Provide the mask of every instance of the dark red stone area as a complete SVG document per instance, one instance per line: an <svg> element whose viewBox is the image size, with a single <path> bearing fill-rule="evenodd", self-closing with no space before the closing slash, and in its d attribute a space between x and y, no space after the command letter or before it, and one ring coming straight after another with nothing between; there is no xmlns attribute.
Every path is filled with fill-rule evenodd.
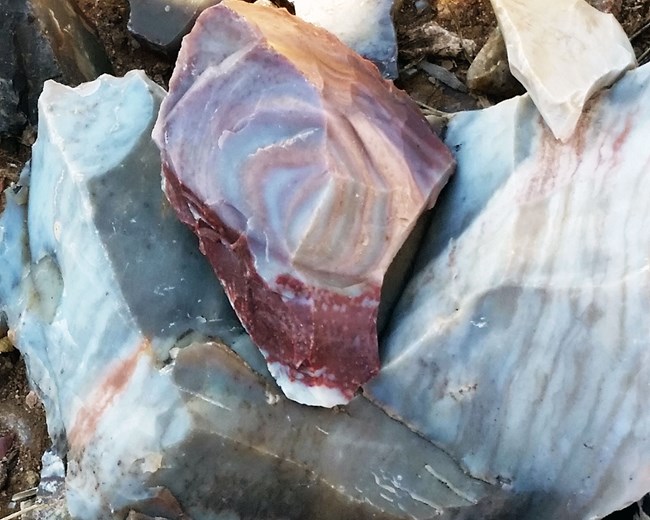
<svg viewBox="0 0 650 520"><path fill-rule="evenodd" d="M381 287L375 285L352 298L329 290L309 286L289 274L281 276L276 280L277 288L272 288L257 274L246 236L225 225L218 216L201 204L200 199L178 181L168 165L163 165L166 194L181 221L190 227L199 238L201 251L209 260L238 316L255 344L266 353L267 363L278 362L287 367L290 378L309 386L323 386L340 390L350 400L361 385L374 376L379 370L377 339L377 316Z"/></svg>

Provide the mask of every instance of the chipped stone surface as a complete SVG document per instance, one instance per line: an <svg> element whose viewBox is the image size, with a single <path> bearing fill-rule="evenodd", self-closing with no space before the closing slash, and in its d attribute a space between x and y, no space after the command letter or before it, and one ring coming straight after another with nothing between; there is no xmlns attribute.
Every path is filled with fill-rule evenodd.
<svg viewBox="0 0 650 520"><path fill-rule="evenodd" d="M439 200L414 276L396 309L383 348L383 367L376 380L365 387L365 394L461 461L473 476L492 482L507 482L513 491L529 496L529 508L520 519L600 518L641 498L650 488L650 413L647 406L647 389L650 384L650 322L645 318L650 304L649 234L650 166L650 65L631 72L591 102L573 137L563 144L553 137L528 96L515 98L485 110L455 115L449 126L445 142L456 153L458 171Z"/></svg>
<svg viewBox="0 0 650 520"><path fill-rule="evenodd" d="M328 30L354 50L377 65L384 76L388 78L396 78L398 74L397 65L397 42L391 14L393 6L393 0L369 0L362 2L355 0L333 0L325 1L303 0L293 0L296 15L308 22Z"/></svg>
<svg viewBox="0 0 650 520"><path fill-rule="evenodd" d="M96 78L100 74L111 70L107 56L90 27L71 0L0 0L0 34L5 35L0 50L0 137L19 136L27 123L36 124L37 101L46 79L55 79L73 85Z"/></svg>
<svg viewBox="0 0 650 520"><path fill-rule="evenodd" d="M216 4L221 0L129 0L130 8L130 16L128 24L129 30L137 37L154 48L168 53L172 53L178 50L182 39L191 29L197 16L205 9Z"/></svg>
<svg viewBox="0 0 650 520"><path fill-rule="evenodd" d="M280 9L260 7L237 1L225 1L201 14L192 33L185 40L153 135L163 154L164 188L179 217L195 231L242 322L266 357L270 370L288 396L305 404L328 406L345 403L378 369L376 320L383 278L389 265L425 210L431 208L453 169L452 157L407 95L382 79L374 66L357 55L330 34Z"/></svg>
<svg viewBox="0 0 650 520"><path fill-rule="evenodd" d="M39 140L34 144L30 171L29 206L25 205L26 186L15 194L10 190L0 229L0 302L6 311L13 338L26 358L29 374L46 407L49 432L55 446L65 453L78 479L71 475L68 483L77 518L96 518L102 506L99 502L87 504L75 491L93 470L114 495L143 485L141 475L115 475L108 466L93 465L92 457L105 456L107 464L116 463L110 456L114 433L104 431L102 412L114 411L109 396L121 395L135 370L141 384L156 366L165 363L173 346L193 338L220 335L238 325L224 296L204 281L215 281L191 234L174 217L159 189L159 155L149 136L164 91L139 72L129 72L123 80L107 76L74 89L48 81L40 100ZM176 415L167 407L175 402L173 395L158 394L153 387L145 400L131 409L135 422L116 421L131 444L128 454L117 450L112 453L129 464L147 452L149 440L139 432L140 421L171 420Z"/></svg>
<svg viewBox="0 0 650 520"><path fill-rule="evenodd" d="M513 74L525 87L549 127L558 140L567 141L573 134L586 102L592 95L616 81L625 71L634 67L636 63L634 51L623 29L612 15L603 13L582 0L491 0L507 48L510 67Z"/></svg>
<svg viewBox="0 0 650 520"><path fill-rule="evenodd" d="M104 77L73 89L48 81L40 101L39 135L30 168L22 175L22 187L7 191L7 207L0 220L0 311L6 311L13 336L25 356L31 379L46 405L49 429L60 456L66 456L66 496L70 516L81 520L136 518L237 518L347 520L463 519L474 515L486 519L516 518L519 502L500 487L468 477L455 460L360 396L343 411L306 407L286 399L274 383L261 356L234 317L225 296L189 230L176 220L159 187L160 158L149 136L163 91L138 71L121 78ZM61 519L67 518L55 459L52 485L39 492Z"/></svg>

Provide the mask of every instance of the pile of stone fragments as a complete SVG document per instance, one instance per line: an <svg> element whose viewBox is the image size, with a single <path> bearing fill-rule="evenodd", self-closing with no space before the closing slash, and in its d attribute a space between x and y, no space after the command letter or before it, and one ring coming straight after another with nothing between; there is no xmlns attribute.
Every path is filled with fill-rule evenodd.
<svg viewBox="0 0 650 520"><path fill-rule="evenodd" d="M31 384L45 405L53 451L46 453L39 495L22 514L25 518L310 519L596 519L639 501L650 489L650 414L645 399L650 383L650 240L645 223L650 217L650 67L638 67L630 42L615 18L580 0L491 0L500 28L491 45L504 48L509 70L527 92L485 109L438 115L434 131L413 100L391 83L398 71L392 2L294 1L295 15L269 2L132 2L130 29L164 52L180 50L167 92L139 70L116 78L91 29L67 2L9 2L0 30L12 34L7 60L0 61L0 134L20 134L29 122L38 126L31 158L17 182L7 189L0 221L0 311L5 314L10 339L26 359ZM469 76L478 82L490 68L486 50Z"/></svg>

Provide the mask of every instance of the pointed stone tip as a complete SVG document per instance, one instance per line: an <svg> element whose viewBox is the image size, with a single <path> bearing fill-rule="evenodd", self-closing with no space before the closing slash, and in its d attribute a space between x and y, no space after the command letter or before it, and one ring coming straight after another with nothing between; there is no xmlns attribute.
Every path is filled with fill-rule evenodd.
<svg viewBox="0 0 650 520"><path fill-rule="evenodd" d="M330 387L323 385L308 385L297 379L290 378L290 370L286 366L276 362L267 364L269 371L276 381L287 398L304 405L331 408L340 405L348 404L350 400L354 397L354 394L348 395L344 394L340 389Z"/></svg>
<svg viewBox="0 0 650 520"><path fill-rule="evenodd" d="M505 39L510 67L513 75L524 85L545 121L557 139L565 143L574 132L587 101L599 91L610 86L628 70L637 66L634 51L623 29L613 16L599 11L583 0L531 0L524 2L513 0L491 0L501 30Z"/></svg>
<svg viewBox="0 0 650 520"><path fill-rule="evenodd" d="M84 177L106 170L119 162L137 142L136 136L140 136L158 112L158 108L165 95L164 89L149 79L142 70L134 70L121 77L104 74L95 80L72 87L52 81L47 82L39 99L39 137L34 145L39 149L39 142L55 141L59 150ZM88 146L88 141L84 136L92 135L92 146Z"/></svg>

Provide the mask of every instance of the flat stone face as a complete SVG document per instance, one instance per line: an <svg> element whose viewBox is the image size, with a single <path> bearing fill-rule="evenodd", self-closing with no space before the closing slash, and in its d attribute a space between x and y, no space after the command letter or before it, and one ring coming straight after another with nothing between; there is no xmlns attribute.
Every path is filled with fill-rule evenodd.
<svg viewBox="0 0 650 520"><path fill-rule="evenodd" d="M468 477L455 460L363 398L357 396L343 412L306 407L284 398L268 373L263 359L236 321L225 296L189 230L176 220L159 187L160 160L149 134L164 92L140 72L130 72L123 78L104 77L74 89L48 81L40 101L39 132L30 169L22 175L23 188L7 190L7 208L0 219L0 311L7 312L11 332L27 362L32 382L44 399L50 433L61 456L65 456L67 505L74 519L123 519L130 510L156 517L352 520L462 519L472 515L487 519L517 518L519 503L499 487Z"/></svg>
<svg viewBox="0 0 650 520"><path fill-rule="evenodd" d="M434 517L456 518L465 513L476 514L483 518L494 518L517 513L517 503L498 488L467 477L452 459L361 397L354 398L343 413L302 406L283 397L275 385L256 376L225 348L214 345L193 345L183 350L174 363L173 378L196 422L196 428L177 451L166 455L155 479L173 491L191 479L198 464L211 468L201 476L202 486L188 486L185 492L197 497L207 488L215 491L202 501L218 511L227 506L238 512L255 510L248 518L381 519L426 519Z"/></svg>
<svg viewBox="0 0 650 520"><path fill-rule="evenodd" d="M0 48L0 137L19 136L28 122L36 124L37 101L46 79L54 79L73 85L96 78L100 74L111 70L108 59L93 31L80 14L74 3L69 0L0 0L0 34L6 35Z"/></svg>
<svg viewBox="0 0 650 520"><path fill-rule="evenodd" d="M343 42L364 57L376 64L384 76L388 78L396 78L398 74L397 65L397 46L396 35L392 20L391 12L393 7L393 0L374 0L362 2L355 0L335 0L325 1L303 0L293 0L296 15L308 22L328 30L339 38Z"/></svg>
<svg viewBox="0 0 650 520"><path fill-rule="evenodd" d="M513 74L526 88L545 121L556 138L565 142L572 136L586 102L592 95L615 82L624 71L633 68L636 64L634 51L624 31L612 15L603 13L582 0L491 0L502 33L506 43L510 68Z"/></svg>
<svg viewBox="0 0 650 520"><path fill-rule="evenodd" d="M650 127L650 66L631 72L590 104L573 137L565 145L556 140L539 116L529 96L515 98L486 110L456 115L449 126L445 143L456 152L458 170L436 207L415 275L397 307L383 349L383 368L376 380L365 387L365 394L464 463L472 475L490 482L507 482L515 492L531 496L525 519L600 518L642 497L650 487L648 472L650 444L647 398L650 326L646 317L650 299L648 218L650 149L645 145Z"/></svg>
<svg viewBox="0 0 650 520"><path fill-rule="evenodd" d="M243 324L268 361L270 369L288 396L306 404L331 406L349 401L358 387L377 371L376 319L382 280L388 267L424 210L431 207L452 170L454 160L406 95L381 78L375 66L362 59L328 33L278 9L227 1L204 12L185 41L153 134L163 156L164 189L180 218L195 231Z"/></svg>
<svg viewBox="0 0 650 520"><path fill-rule="evenodd" d="M154 48L162 51L171 53L177 51L183 38L190 30L196 18L204 9L217 4L220 0L129 0L130 8L130 15L128 25L129 30L137 37Z"/></svg>

